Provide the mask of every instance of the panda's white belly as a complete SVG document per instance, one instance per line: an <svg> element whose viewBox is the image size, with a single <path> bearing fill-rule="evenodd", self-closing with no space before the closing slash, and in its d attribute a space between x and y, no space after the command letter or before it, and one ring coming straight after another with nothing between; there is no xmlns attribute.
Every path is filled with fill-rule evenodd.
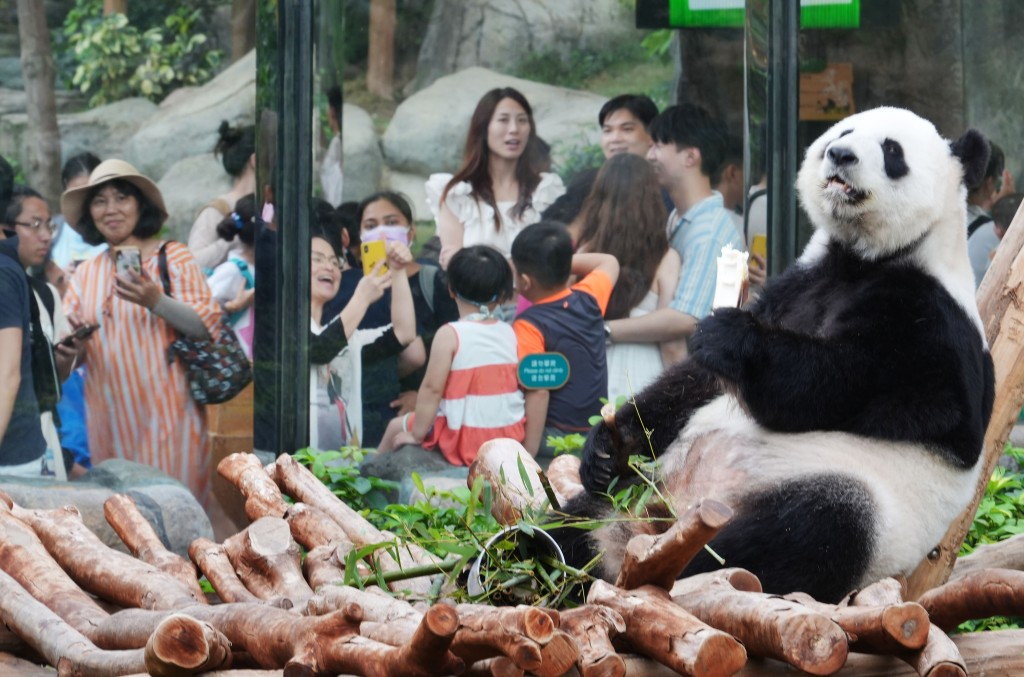
<svg viewBox="0 0 1024 677"><path fill-rule="evenodd" d="M871 494L875 504L875 553L865 581L911 571L939 541L953 520L972 499L980 465L960 471L920 445L879 441L838 432L778 433L763 429L744 412L732 395L723 395L695 412L684 431L662 457L662 478L676 501L677 512L701 497L715 498L736 507L744 495L781 482L805 476L839 474L858 479Z"/></svg>

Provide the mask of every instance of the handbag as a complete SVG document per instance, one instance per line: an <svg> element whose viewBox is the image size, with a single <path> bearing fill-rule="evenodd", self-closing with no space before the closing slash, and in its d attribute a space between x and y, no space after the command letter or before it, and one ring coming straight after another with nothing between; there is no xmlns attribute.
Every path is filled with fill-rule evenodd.
<svg viewBox="0 0 1024 677"><path fill-rule="evenodd" d="M180 335L169 347L167 353L168 365L177 358L185 369L192 399L201 404L218 404L232 399L253 380L251 365L237 337L222 314L220 331L217 339L196 340ZM160 247L158 262L161 281L166 295L173 298L167 265L166 242Z"/></svg>

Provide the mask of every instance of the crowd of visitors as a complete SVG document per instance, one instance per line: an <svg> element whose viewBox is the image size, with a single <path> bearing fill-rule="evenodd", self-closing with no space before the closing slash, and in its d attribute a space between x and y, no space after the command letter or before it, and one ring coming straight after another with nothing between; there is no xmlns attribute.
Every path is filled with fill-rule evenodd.
<svg viewBox="0 0 1024 677"><path fill-rule="evenodd" d="M554 454L553 437L585 431L604 401L622 404L686 354L686 343L697 322L711 311L718 256L724 246L764 251L764 218L753 219L755 200L763 197L763 175L744 201L743 162L723 124L697 105L681 104L660 112L648 97L627 94L609 100L598 114L604 164L563 182L550 168L549 146L538 137L530 102L513 88L487 91L473 111L458 172L430 176L424 189L436 223L436 246L417 247L415 214L407 198L389 190L341 204L340 151L320 168L325 199L314 199L310 211L310 444L323 450L357 445L387 453L408 444L438 453L452 465L469 465L482 442L500 436L518 440L544 463ZM0 475L75 477L106 458L124 458L154 465L185 484L207 506L211 473L204 409L182 361L168 358L179 339L216 341L232 333L252 360L258 313L272 313L278 283L272 260L279 232L270 198L256 188L255 130L221 125L216 150L233 185L198 212L186 245L166 240L161 230L168 216L163 195L152 181L123 160L76 154L65 163L61 216L52 217L46 201L30 187L16 184L9 164L0 161L0 425ZM981 274L1020 201L995 147L989 174L972 193L971 240ZM556 353L569 369L539 384L520 376L524 359ZM756 256L753 281L764 282L764 255Z"/></svg>

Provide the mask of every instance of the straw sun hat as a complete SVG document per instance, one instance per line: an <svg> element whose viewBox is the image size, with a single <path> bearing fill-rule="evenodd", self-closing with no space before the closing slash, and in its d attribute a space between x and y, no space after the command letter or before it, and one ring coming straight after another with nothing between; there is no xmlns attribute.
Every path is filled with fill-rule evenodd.
<svg viewBox="0 0 1024 677"><path fill-rule="evenodd" d="M90 189L112 180L119 179L130 183L140 190L143 195L158 208L161 216L160 220L161 224L166 221L168 215L162 195L155 183L141 173L130 163L117 159L109 159L98 165L92 172L86 185L65 191L61 199L61 207L65 220L71 224L77 224L81 218L84 210L87 206L84 202Z"/></svg>

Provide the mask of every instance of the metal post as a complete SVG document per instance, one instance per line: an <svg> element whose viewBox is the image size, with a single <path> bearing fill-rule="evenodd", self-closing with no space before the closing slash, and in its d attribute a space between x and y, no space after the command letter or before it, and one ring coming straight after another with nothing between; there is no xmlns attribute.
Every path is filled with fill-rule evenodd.
<svg viewBox="0 0 1024 677"><path fill-rule="evenodd" d="M767 126L768 269L770 274L781 272L797 257L797 203L794 185L799 166L797 130L799 107L799 74L798 45L800 0L774 0L768 3L768 89Z"/></svg>

